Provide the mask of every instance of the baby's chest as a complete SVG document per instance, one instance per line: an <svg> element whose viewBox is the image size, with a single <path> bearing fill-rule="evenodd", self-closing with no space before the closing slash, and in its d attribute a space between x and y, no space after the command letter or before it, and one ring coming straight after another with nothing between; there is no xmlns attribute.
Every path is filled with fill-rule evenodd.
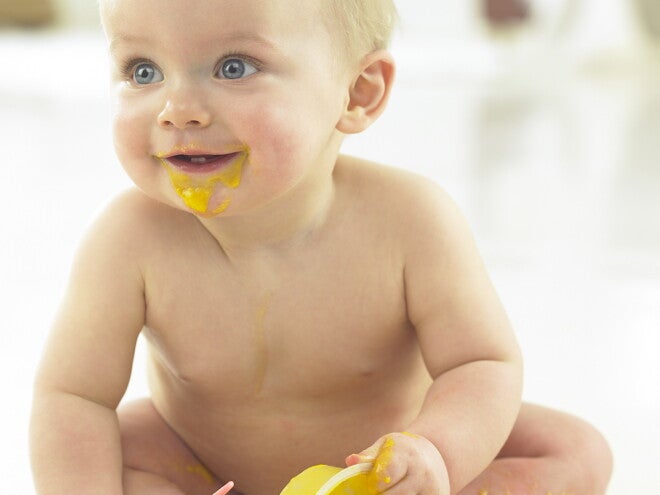
<svg viewBox="0 0 660 495"><path fill-rule="evenodd" d="M166 278L148 302L147 336L154 348L154 357L180 381L204 387L211 387L228 394L258 394L264 391L281 394L330 394L362 381L367 384L414 346L414 336L407 319L401 274L385 270L358 271L355 266L335 266L314 271L292 272L290 276L275 283L258 283L239 277L205 276Z"/></svg>

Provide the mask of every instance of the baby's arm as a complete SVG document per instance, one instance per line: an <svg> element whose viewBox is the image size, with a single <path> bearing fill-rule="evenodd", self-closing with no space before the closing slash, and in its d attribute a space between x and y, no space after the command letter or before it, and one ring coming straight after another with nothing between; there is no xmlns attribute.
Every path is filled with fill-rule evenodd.
<svg viewBox="0 0 660 495"><path fill-rule="evenodd" d="M75 260L67 293L53 327L35 382L31 429L31 454L36 491L40 495L85 493L121 495L122 491L122 464L120 438L115 410L128 384L136 340L144 322L144 302L142 276L134 256L135 243L131 238L129 210L126 204L114 204L97 222L83 243Z"/></svg>
<svg viewBox="0 0 660 495"><path fill-rule="evenodd" d="M391 489L400 479L403 486L391 493L448 493L446 476L454 494L486 468L496 455L509 435L520 406L522 378L519 349L507 318L490 282L465 221L453 202L435 186L424 183L416 198L411 198L406 213L406 249L405 280L408 315L416 330L425 363L434 381L418 416L407 429L409 435L395 435L376 443L374 450L381 450L377 467L383 471L379 481L379 490Z"/></svg>

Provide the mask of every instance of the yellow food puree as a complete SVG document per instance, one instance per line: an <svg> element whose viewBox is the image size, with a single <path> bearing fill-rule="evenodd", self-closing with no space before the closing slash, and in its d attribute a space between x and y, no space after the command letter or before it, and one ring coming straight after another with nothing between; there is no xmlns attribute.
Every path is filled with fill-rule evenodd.
<svg viewBox="0 0 660 495"><path fill-rule="evenodd" d="M181 197L187 207L199 213L215 215L225 212L231 201L227 198L212 210L208 211L209 203L219 184L230 189L236 189L241 182L243 168L249 152L245 151L238 155L228 167L209 177L201 178L194 178L187 174L176 169L168 164L166 160L159 156L161 163L166 169L169 175L172 186L177 194Z"/></svg>

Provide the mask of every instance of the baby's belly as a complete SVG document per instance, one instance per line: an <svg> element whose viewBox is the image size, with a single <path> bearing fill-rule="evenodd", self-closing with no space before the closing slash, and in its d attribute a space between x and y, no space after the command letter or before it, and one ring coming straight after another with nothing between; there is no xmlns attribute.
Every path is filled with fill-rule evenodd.
<svg viewBox="0 0 660 495"><path fill-rule="evenodd" d="M223 481L235 481L237 490L247 495L277 495L290 479L307 467L317 464L343 466L345 457L365 449L383 434L405 430L419 411L430 381L422 365L410 368L408 380L372 377L368 386L360 385L329 394L310 395L280 388L275 394L265 390L258 394L222 394L223 387L219 385L217 394L201 393L195 384L182 382L155 364L151 372L152 398L156 407L166 420L206 466Z"/></svg>

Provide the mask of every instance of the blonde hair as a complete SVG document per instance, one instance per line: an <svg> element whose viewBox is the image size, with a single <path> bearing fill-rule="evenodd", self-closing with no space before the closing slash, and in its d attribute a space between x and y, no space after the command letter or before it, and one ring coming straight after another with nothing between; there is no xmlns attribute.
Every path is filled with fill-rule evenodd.
<svg viewBox="0 0 660 495"><path fill-rule="evenodd" d="M323 6L323 17L329 31L337 33L341 38L346 55L349 61L355 61L376 50L387 48L398 17L395 5L393 0L322 0Z"/></svg>

